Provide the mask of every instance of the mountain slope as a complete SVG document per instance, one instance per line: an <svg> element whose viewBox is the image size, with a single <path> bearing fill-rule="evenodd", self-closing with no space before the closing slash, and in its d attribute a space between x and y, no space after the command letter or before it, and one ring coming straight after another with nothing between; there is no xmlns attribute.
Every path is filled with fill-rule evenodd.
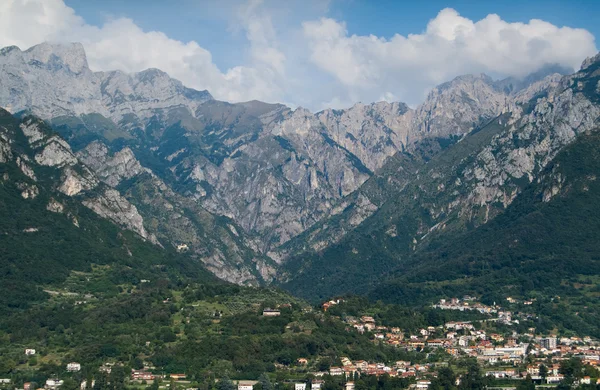
<svg viewBox="0 0 600 390"><path fill-rule="evenodd" d="M599 64L597 59L589 62L575 75L565 77L556 85L552 85L541 95L514 110L512 114L503 115L435 156L415 172L415 177L389 198L376 212L345 237L325 249L298 255L286 264L287 272L282 275L286 287L305 296L318 297L353 291L364 292L385 273L411 258L414 252L427 247L436 236L452 238L454 233L472 229L485 224L504 211L529 183L533 181L562 148L571 143L580 135L596 128L600 111L598 106L597 71Z"/></svg>
<svg viewBox="0 0 600 390"><path fill-rule="evenodd" d="M89 69L81 44L57 45L45 43L23 51L13 46L0 51L0 83L8 87L0 93L0 103L14 111L27 110L49 122L113 195L123 195L138 210L137 226L163 245L185 248L206 263L215 273L228 280L243 283L269 282L286 259L307 251L321 250L338 242L376 212L409 182L421 163L498 115L507 112L517 113L532 96L556 85L559 77L551 67L528 79L495 81L484 75L461 76L432 90L425 102L414 110L401 103L358 104L346 110L327 110L314 114L302 108L292 110L282 105L254 101L232 104L213 100L208 92L189 89L159 70L151 69L133 74L118 72L94 72Z"/></svg>
<svg viewBox="0 0 600 390"><path fill-rule="evenodd" d="M431 301L438 296L455 296L465 294L482 295L486 302L501 301L508 296L519 297L548 297L560 295L563 301L568 302L568 313L580 312L578 316L564 318L565 324L571 322L585 332L598 334L599 330L591 326L600 323L598 301L597 277L600 273L600 258L597 253L597 244L600 239L600 215L597 208L600 203L600 185L596 177L600 169L600 136L594 128L592 132L584 134L558 154L535 181L525 188L505 212L476 230L448 237L439 237L395 270L394 274L370 293L372 298L412 304Z"/></svg>
<svg viewBox="0 0 600 390"><path fill-rule="evenodd" d="M67 194L60 182L64 171L84 170L82 166L74 165L61 167L37 164L36 159L46 164L51 160L41 158L52 154L46 150L61 150L51 145L60 142L57 137L43 147L39 144L49 141L44 138L28 138L25 133L43 136L43 124L39 124L38 132L32 132L33 119L26 119L21 123L22 133L18 127L19 121L4 111L0 111L0 207L2 214L0 221L0 274L2 278L0 305L5 308L24 308L35 302L47 299L48 295L42 289L61 283L74 271L89 271L94 265L111 267L106 276L117 285L123 280L136 281L153 278L163 273L154 267L167 267L166 275L186 275L203 280L213 279L202 265L174 252L162 249L144 239L139 231L126 225L122 227L96 214L97 210L91 206L97 199L92 195L83 197ZM66 149L54 155L54 161L62 161L66 164L73 162ZM97 195L106 198L101 189ZM34 143L30 147L29 142L33 139ZM85 201L91 202L86 207Z"/></svg>

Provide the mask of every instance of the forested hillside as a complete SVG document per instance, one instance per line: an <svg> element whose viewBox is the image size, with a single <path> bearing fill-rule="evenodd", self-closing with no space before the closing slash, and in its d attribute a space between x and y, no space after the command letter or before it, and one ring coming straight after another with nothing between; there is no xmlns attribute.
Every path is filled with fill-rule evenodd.
<svg viewBox="0 0 600 390"><path fill-rule="evenodd" d="M600 262L597 245L600 240L600 185L596 177L600 171L600 135L594 132L582 136L574 143L561 152L545 170L538 180L527 187L504 213L480 228L468 233L456 235L451 239L436 239L428 247L398 267L391 278L371 292L371 298L404 303L428 302L439 296L459 295L467 293L481 295L486 302L501 301L508 296L540 297L547 301L555 297L554 303L540 306L540 311L553 317L563 326L597 334L600 321L598 301L600 294L599 284Z"/></svg>

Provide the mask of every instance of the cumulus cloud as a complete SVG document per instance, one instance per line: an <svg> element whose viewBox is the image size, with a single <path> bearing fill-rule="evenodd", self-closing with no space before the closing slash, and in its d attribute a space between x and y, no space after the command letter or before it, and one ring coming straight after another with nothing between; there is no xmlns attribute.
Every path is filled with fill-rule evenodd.
<svg viewBox="0 0 600 390"><path fill-rule="evenodd" d="M556 26L541 20L532 20L527 23L507 23L494 13L476 22L461 16L455 10L448 8L443 10L429 22L424 33L405 36L397 34L389 40L372 35L368 36L349 35L344 23L328 18L303 23L303 32L311 49L311 59L314 64L337 79L347 92L372 98L379 96L399 97L412 103L421 99L430 87L461 74L486 72L493 75L522 77L547 64L557 64L575 69L584 58L596 52L594 37L587 30Z"/></svg>
<svg viewBox="0 0 600 390"><path fill-rule="evenodd" d="M108 19L102 26L89 25L61 0L2 0L0 4L0 46L16 45L24 49L44 41L67 42L75 40L84 44L92 70L119 70L134 72L153 67L163 70L192 88L209 90L216 98L229 101L241 101L255 99L299 105L315 110L327 107L342 108L358 101L399 100L413 105L420 102L431 87L461 74L485 72L495 76L524 76L548 63L576 68L584 58L596 52L594 38L587 30L556 26L541 20L532 20L527 23L508 23L493 13L480 21L473 21L460 15L454 9L445 9L429 22L422 34L396 35L389 39L373 36L350 35L344 22L324 17L316 19L328 11L323 7L318 14L281 26L282 3L263 3L271 0L245 0L233 14L236 26L245 36L247 57L243 62L228 69L219 69L210 52L194 41L184 42L174 39L159 31L145 31L129 18Z"/></svg>
<svg viewBox="0 0 600 390"><path fill-rule="evenodd" d="M246 23L248 38L255 56L250 63L234 67L223 72L214 64L211 53L193 41L187 43L172 39L158 31L144 31L129 18L119 18L110 20L100 27L89 25L61 0L5 0L0 5L0 46L16 45L24 49L44 41L63 42L77 41L84 45L90 66L94 70L119 70L134 72L153 67L161 69L188 86L199 89L207 89L217 98L230 101L238 101L254 99L278 100L283 98L282 91L273 75L283 73L284 56L269 46L274 39L274 32L270 31L268 18L262 18L258 26L253 18L260 9L261 3L253 2L239 18Z"/></svg>

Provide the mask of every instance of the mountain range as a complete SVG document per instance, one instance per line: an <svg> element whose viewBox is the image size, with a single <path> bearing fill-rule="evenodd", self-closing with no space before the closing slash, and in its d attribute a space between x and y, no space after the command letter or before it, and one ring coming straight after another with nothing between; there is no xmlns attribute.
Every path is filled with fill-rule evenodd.
<svg viewBox="0 0 600 390"><path fill-rule="evenodd" d="M44 43L23 51L16 47L0 49L0 103L6 123L0 135L0 163L8 167L2 182L19 192L21 204L43 201L48 212L60 213L77 228L79 209L130 233L155 250L203 266L218 277L233 283L255 285L276 284L310 300L357 292L399 300L413 280L450 284L490 267L498 271L514 263L498 261L509 253L493 242L495 236L514 252L520 239L505 231L541 208L566 207L565 197L578 197L571 188L587 181L588 195L593 194L593 157L578 151L593 141L600 110L598 92L600 57L588 59L577 73L550 64L527 78L495 80L485 75L463 75L432 89L423 103L414 109L401 102L359 103L348 109L317 112L256 101L231 104L213 99L209 92L189 89L156 68L137 73L93 72L88 66L83 46ZM594 258L578 263L557 254L555 262L572 265L567 274L576 276L596 267ZM567 153L585 159L585 173L559 162ZM464 286L464 291L477 290L477 283ZM449 266L454 272L438 273Z"/></svg>

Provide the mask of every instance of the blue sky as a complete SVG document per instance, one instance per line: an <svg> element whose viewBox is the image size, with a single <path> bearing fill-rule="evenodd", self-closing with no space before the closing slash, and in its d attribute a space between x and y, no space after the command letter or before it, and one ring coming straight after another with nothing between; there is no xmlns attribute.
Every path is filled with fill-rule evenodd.
<svg viewBox="0 0 600 390"><path fill-rule="evenodd" d="M494 12L508 22L526 22L532 19L541 19L558 26L568 26L586 29L598 38L600 32L600 24L597 17L600 13L600 1L588 0L519 0L488 1L482 0L442 1L438 0L418 1L398 1L334 0L326 4L314 4L305 8L301 5L288 3L288 12L279 12L282 26L322 15L345 21L350 34L365 35L372 34L388 38L397 33L403 35L422 32L428 22L441 10L447 7L455 8L460 14L473 20L479 20ZM237 2L231 1L181 0L170 1L152 0L65 0L66 4L75 9L89 24L102 25L107 18L120 17L132 18L143 29L161 31L173 38L184 41L194 40L213 53L215 62L221 67L227 68L239 63L243 54L239 49L245 47L244 35L230 31L230 15Z"/></svg>
<svg viewBox="0 0 600 390"><path fill-rule="evenodd" d="M84 44L91 70L121 70L133 73L151 67L162 69L192 88L209 90L216 98L229 101L260 100L283 103L318 110L326 107L343 108L358 102L386 101L403 101L413 106L421 102L432 87L460 75L470 73L486 73L494 77L523 77L547 64L557 64L576 69L584 58L597 52L595 37L600 33L600 27L595 19L600 12L600 2L577 0L513 1L451 1L271 0L6 0L0 3L0 46L15 45L25 48L46 40L60 42L78 41Z"/></svg>

